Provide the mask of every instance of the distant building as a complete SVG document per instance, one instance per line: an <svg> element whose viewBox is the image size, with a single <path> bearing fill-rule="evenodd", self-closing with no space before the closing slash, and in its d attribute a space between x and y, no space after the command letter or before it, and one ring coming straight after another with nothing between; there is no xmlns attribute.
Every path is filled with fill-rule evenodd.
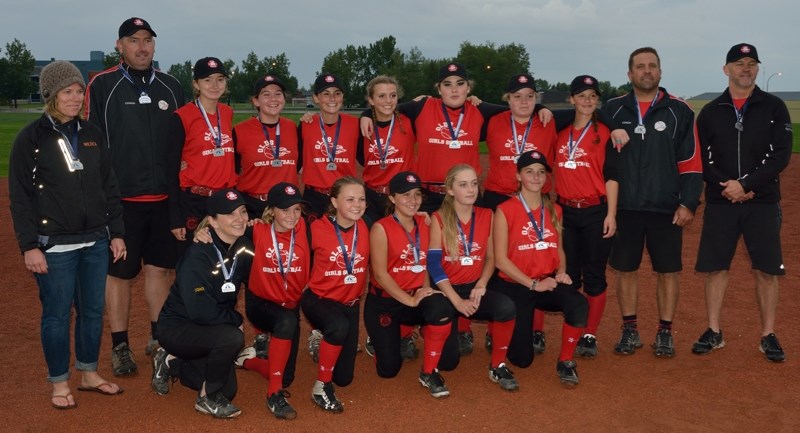
<svg viewBox="0 0 800 433"><path fill-rule="evenodd" d="M104 62L105 54L103 51L90 51L89 60L68 60L72 63L80 70L86 83L95 75L105 70ZM52 58L48 60L36 60L33 73L31 76L31 80L38 85L36 92L29 95L29 102L41 102L41 97L38 91L39 76L42 68L58 59ZM153 65L158 68L157 60Z"/></svg>
<svg viewBox="0 0 800 433"><path fill-rule="evenodd" d="M789 92L769 92L782 99L786 104L793 123L800 123L800 92L796 91ZM721 95L721 92L707 92L688 99L687 102L694 110L697 113L709 102Z"/></svg>

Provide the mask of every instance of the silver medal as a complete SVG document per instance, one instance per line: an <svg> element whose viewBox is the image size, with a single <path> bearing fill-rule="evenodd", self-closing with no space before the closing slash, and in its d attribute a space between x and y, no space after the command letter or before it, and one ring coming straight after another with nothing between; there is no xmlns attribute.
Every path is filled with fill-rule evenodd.
<svg viewBox="0 0 800 433"><path fill-rule="evenodd" d="M472 258L470 257L462 257L460 261L461 265L464 266L472 266L474 262Z"/></svg>
<svg viewBox="0 0 800 433"><path fill-rule="evenodd" d="M548 243L543 241L540 241L535 244L535 249L538 250L544 250L548 248Z"/></svg>
<svg viewBox="0 0 800 433"><path fill-rule="evenodd" d="M280 160L272 160L271 162L271 166L274 167L281 167L282 165L282 161Z"/></svg>
<svg viewBox="0 0 800 433"><path fill-rule="evenodd" d="M152 102L150 97L147 94L143 94L139 97L138 102L141 104L149 104Z"/></svg>
<svg viewBox="0 0 800 433"><path fill-rule="evenodd" d="M331 162L326 165L326 170L331 171L335 171L337 170L337 166L336 163Z"/></svg>
<svg viewBox="0 0 800 433"><path fill-rule="evenodd" d="M576 169L577 165L575 161L569 160L565 162L563 166L567 169Z"/></svg>
<svg viewBox="0 0 800 433"><path fill-rule="evenodd" d="M70 170L71 171L76 171L83 170L83 164L78 160L73 160L69 162Z"/></svg>
<svg viewBox="0 0 800 433"><path fill-rule="evenodd" d="M743 131L743 124L741 122L737 121L735 124L735 128L739 131Z"/></svg>
<svg viewBox="0 0 800 433"><path fill-rule="evenodd" d="M635 130L634 128L634 133L637 134L642 134L642 135L646 133L646 129L645 126L640 124L641 125L636 126Z"/></svg>
<svg viewBox="0 0 800 433"><path fill-rule="evenodd" d="M449 142L449 146L447 146L451 149L460 149L461 145L457 140L453 140Z"/></svg>
<svg viewBox="0 0 800 433"><path fill-rule="evenodd" d="M356 284L357 282L357 278L355 275L349 274L344 277L344 284L349 284L347 285Z"/></svg>
<svg viewBox="0 0 800 433"><path fill-rule="evenodd" d="M230 282L225 282L221 287L222 292L224 293L228 293L235 292L236 288L234 284Z"/></svg>
<svg viewBox="0 0 800 433"><path fill-rule="evenodd" d="M411 271L414 273L419 273L423 272L424 268L422 265L414 265L411 267Z"/></svg>
<svg viewBox="0 0 800 433"><path fill-rule="evenodd" d="M222 148L215 148L213 151L213 156L216 157L220 157L224 156L225 150Z"/></svg>
<svg viewBox="0 0 800 433"><path fill-rule="evenodd" d="M387 165L386 161L380 161L380 168L381 170L385 170L387 167Z"/></svg>

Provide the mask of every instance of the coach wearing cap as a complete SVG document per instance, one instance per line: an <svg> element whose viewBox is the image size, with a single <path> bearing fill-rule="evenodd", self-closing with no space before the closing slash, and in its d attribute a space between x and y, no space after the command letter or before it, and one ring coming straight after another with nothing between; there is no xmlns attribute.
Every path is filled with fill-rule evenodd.
<svg viewBox="0 0 800 433"><path fill-rule="evenodd" d="M761 320L761 337L759 349L769 361L780 362L784 360L784 352L774 332L779 289L778 277L785 274L780 242L781 212L780 174L788 165L792 147L792 127L787 107L781 99L760 89L755 83L759 70L759 56L753 44L741 43L730 47L722 70L728 78L728 86L722 94L703 108L697 119L698 138L701 143L706 204L704 220L696 266L696 271L706 273L705 294L708 316L708 328L693 346L693 354L706 354L725 345L721 328L721 310L724 294L728 284L728 272L739 239L742 235L751 260ZM741 333L739 320L734 326Z"/></svg>
<svg viewBox="0 0 800 433"><path fill-rule="evenodd" d="M122 62L95 76L86 89L87 119L102 128L111 152L112 165L119 182L126 231L127 259L110 264L106 287L107 310L112 336L112 365L114 375L127 375L138 371L128 340L128 321L132 281L143 268L145 273L144 296L148 305L151 333L146 352L151 353L157 345L154 330L159 311L168 292L170 281L169 270L176 266L176 241L170 232L167 202L166 142L168 122L173 111L184 104L184 93L177 79L153 68L153 60L156 33L147 21L136 16L124 21L119 27L116 47Z"/></svg>

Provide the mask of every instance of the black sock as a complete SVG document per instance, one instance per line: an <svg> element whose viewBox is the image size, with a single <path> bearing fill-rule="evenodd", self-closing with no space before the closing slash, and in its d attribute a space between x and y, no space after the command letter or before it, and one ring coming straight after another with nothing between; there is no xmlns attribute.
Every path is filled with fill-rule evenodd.
<svg viewBox="0 0 800 433"><path fill-rule="evenodd" d="M127 330L125 331L113 332L111 333L112 341L112 346L115 347L122 343L127 343L128 341L128 332Z"/></svg>
<svg viewBox="0 0 800 433"><path fill-rule="evenodd" d="M634 314L633 315L625 316L622 317L623 321L623 327L627 327L635 329L639 328L638 327L638 321L637 316L638 315Z"/></svg>
<svg viewBox="0 0 800 433"><path fill-rule="evenodd" d="M659 320L658 329L661 330L666 330L671 332L672 322L673 321Z"/></svg>
<svg viewBox="0 0 800 433"><path fill-rule="evenodd" d="M151 337L153 340L157 340L157 322L150 322L151 333Z"/></svg>

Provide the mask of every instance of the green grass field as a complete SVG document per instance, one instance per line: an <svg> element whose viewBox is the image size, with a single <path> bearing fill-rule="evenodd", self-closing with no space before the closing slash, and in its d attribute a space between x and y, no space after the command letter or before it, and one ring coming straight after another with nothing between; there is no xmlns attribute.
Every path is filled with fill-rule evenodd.
<svg viewBox="0 0 800 433"><path fill-rule="evenodd" d="M4 112L0 114L0 177L8 177L8 163L11 146L15 137L20 129L41 115L37 113L12 113ZM800 152L800 124L793 124L794 131L793 140L793 152L797 153ZM237 123L247 119L253 115L252 113L240 113L234 114L234 121ZM288 118L297 121L301 114L286 114ZM485 154L486 150L485 145L481 142L481 152Z"/></svg>

